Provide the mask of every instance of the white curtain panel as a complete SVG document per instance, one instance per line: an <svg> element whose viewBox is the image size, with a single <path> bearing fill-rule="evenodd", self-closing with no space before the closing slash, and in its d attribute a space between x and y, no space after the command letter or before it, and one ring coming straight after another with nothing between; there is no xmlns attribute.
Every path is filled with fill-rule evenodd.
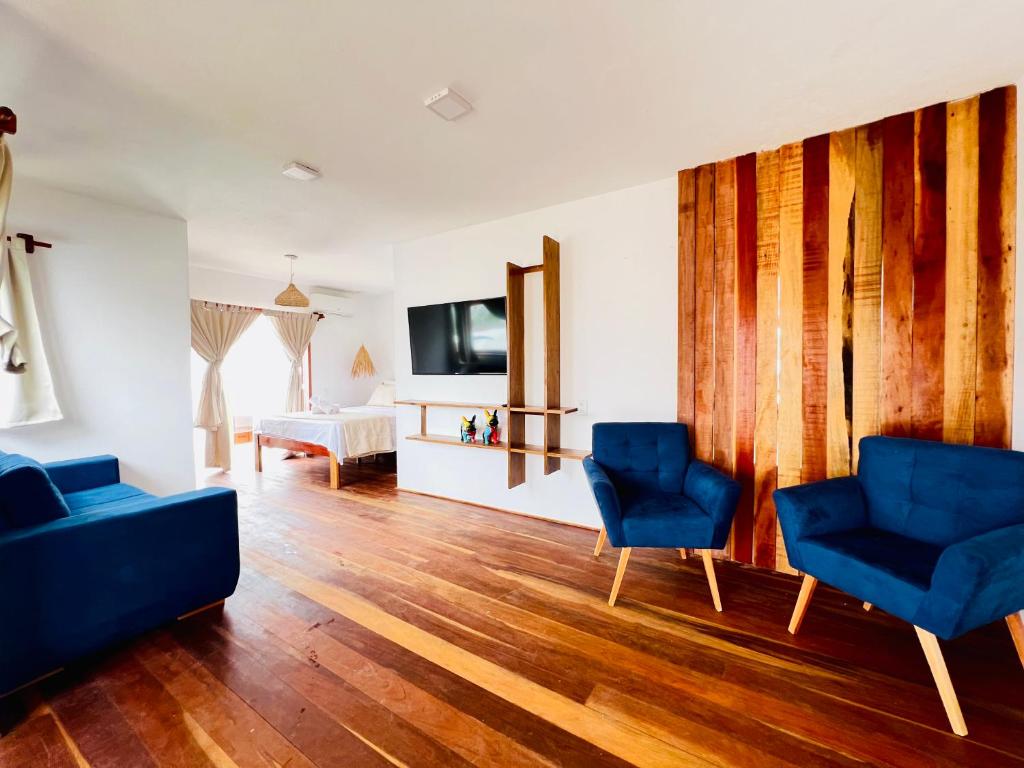
<svg viewBox="0 0 1024 768"><path fill-rule="evenodd" d="M12 188L13 168L9 147L0 133L0 428L12 427L58 420L63 418L55 393L37 316L24 244L21 239L8 240L5 236L6 216Z"/></svg>
<svg viewBox="0 0 1024 768"><path fill-rule="evenodd" d="M0 319L0 363L0 428L28 425L59 420L63 418L55 392L36 312L27 260L23 240L14 237L13 241L0 239Z"/></svg>
<svg viewBox="0 0 1024 768"><path fill-rule="evenodd" d="M317 325L318 316L313 314L271 311L264 312L270 319L277 334L281 341L291 365L291 370L285 404L285 412L297 412L305 410L305 401L302 371L302 360Z"/></svg>
<svg viewBox="0 0 1024 768"><path fill-rule="evenodd" d="M260 314L258 310L244 308L209 305L205 302L193 300L191 306L192 347L208 364L204 377L195 420L195 427L206 430L205 467L220 468L226 471L231 469L232 421L223 389L221 374L221 366L228 351Z"/></svg>

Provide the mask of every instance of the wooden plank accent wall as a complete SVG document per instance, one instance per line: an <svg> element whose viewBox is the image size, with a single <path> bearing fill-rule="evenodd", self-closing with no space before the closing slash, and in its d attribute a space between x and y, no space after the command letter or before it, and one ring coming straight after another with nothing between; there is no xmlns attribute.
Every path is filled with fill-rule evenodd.
<svg viewBox="0 0 1024 768"><path fill-rule="evenodd" d="M756 160L756 207L757 245L756 284L757 304L755 433L754 442L754 482L753 563L759 567L774 568L776 560L776 514L772 494L777 486L778 375L779 279L779 150L759 153Z"/></svg>
<svg viewBox="0 0 1024 768"><path fill-rule="evenodd" d="M678 420L689 423L696 456L737 477L743 489L727 555L763 567L790 571L771 495L777 487L856 473L860 437L887 434L1009 448L1011 424L1016 202L1016 90L1011 86L960 101L936 105L766 151L679 172L679 351Z"/></svg>

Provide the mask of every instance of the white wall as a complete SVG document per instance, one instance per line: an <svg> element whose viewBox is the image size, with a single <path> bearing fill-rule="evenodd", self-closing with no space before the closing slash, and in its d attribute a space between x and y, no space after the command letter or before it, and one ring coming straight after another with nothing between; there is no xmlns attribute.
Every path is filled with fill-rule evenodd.
<svg viewBox="0 0 1024 768"><path fill-rule="evenodd" d="M319 322L311 343L313 394L331 403L346 405L364 404L380 380L394 379L393 356L394 351L392 294L379 294L352 294L351 299L351 317L327 316ZM286 282L194 266L190 270L190 297L198 299L268 308L273 307L274 298L283 288ZM353 380L349 372L360 343L366 346L378 372L376 377ZM314 289L299 282L298 287L308 295Z"/></svg>
<svg viewBox="0 0 1024 768"><path fill-rule="evenodd" d="M505 263L540 264L542 235L549 235L561 243L561 372L563 405L584 404L585 410L562 418L562 445L589 449L591 424L605 420L674 420L676 396L677 261L676 248L676 179L672 178L634 188L564 204L395 246L395 364L400 398L482 402L505 402L506 376L412 376L406 309L410 306L505 295ZM527 483L514 489L507 489L505 454L409 441L400 438L419 431L419 410L414 407L399 407L398 486L551 518L597 526L598 516L579 461L563 461L561 471L545 477L540 457L527 456ZM539 276L527 277L527 400L538 401L541 385ZM428 430L457 435L460 411L431 409ZM528 417L528 440L539 443L539 417Z"/></svg>
<svg viewBox="0 0 1024 768"><path fill-rule="evenodd" d="M150 214L16 178L8 218L8 232L26 231L54 244L53 250L38 249L29 259L37 308L64 420L0 431L0 449L24 453L44 462L111 452L121 459L122 480L162 495L195 487L192 456L189 378L188 262L186 222Z"/></svg>

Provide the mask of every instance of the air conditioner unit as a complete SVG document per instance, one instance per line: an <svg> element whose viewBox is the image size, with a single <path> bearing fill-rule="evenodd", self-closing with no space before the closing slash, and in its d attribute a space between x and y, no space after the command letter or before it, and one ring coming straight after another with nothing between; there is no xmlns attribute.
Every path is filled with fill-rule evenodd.
<svg viewBox="0 0 1024 768"><path fill-rule="evenodd" d="M339 292L329 291L322 289L313 289L310 293L310 309L329 315L344 317L354 317L354 302L351 296Z"/></svg>

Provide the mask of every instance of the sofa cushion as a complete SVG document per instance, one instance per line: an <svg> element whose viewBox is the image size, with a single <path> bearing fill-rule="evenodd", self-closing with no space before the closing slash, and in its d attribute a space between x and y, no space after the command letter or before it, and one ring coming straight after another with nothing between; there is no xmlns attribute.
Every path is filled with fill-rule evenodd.
<svg viewBox="0 0 1024 768"><path fill-rule="evenodd" d="M5 454L0 457L0 531L34 526L69 516L70 511L63 498L41 465L33 459L16 454Z"/></svg>
<svg viewBox="0 0 1024 768"><path fill-rule="evenodd" d="M870 436L861 441L858 475L867 501L870 526L930 543L945 546L992 530L1024 521L1024 453L990 448L946 444L929 441Z"/></svg>
<svg viewBox="0 0 1024 768"><path fill-rule="evenodd" d="M905 616L912 615L930 588L932 575L944 548L939 546L879 529L862 528L804 538L800 542L800 552L806 572L829 584L896 615Z"/></svg>
<svg viewBox="0 0 1024 768"><path fill-rule="evenodd" d="M674 423L625 422L593 424L593 457L604 469L617 489L626 493L637 491L652 492L682 493L684 479L689 462L689 443L686 425Z"/></svg>
<svg viewBox="0 0 1024 768"><path fill-rule="evenodd" d="M71 514L79 514L112 504L130 500L137 500L154 497L138 488L123 482L65 494L64 499L70 510Z"/></svg>
<svg viewBox="0 0 1024 768"><path fill-rule="evenodd" d="M672 547L710 547L714 534L714 520L695 503L682 495L665 493L620 496L623 513L622 526L624 536L629 546Z"/></svg>

